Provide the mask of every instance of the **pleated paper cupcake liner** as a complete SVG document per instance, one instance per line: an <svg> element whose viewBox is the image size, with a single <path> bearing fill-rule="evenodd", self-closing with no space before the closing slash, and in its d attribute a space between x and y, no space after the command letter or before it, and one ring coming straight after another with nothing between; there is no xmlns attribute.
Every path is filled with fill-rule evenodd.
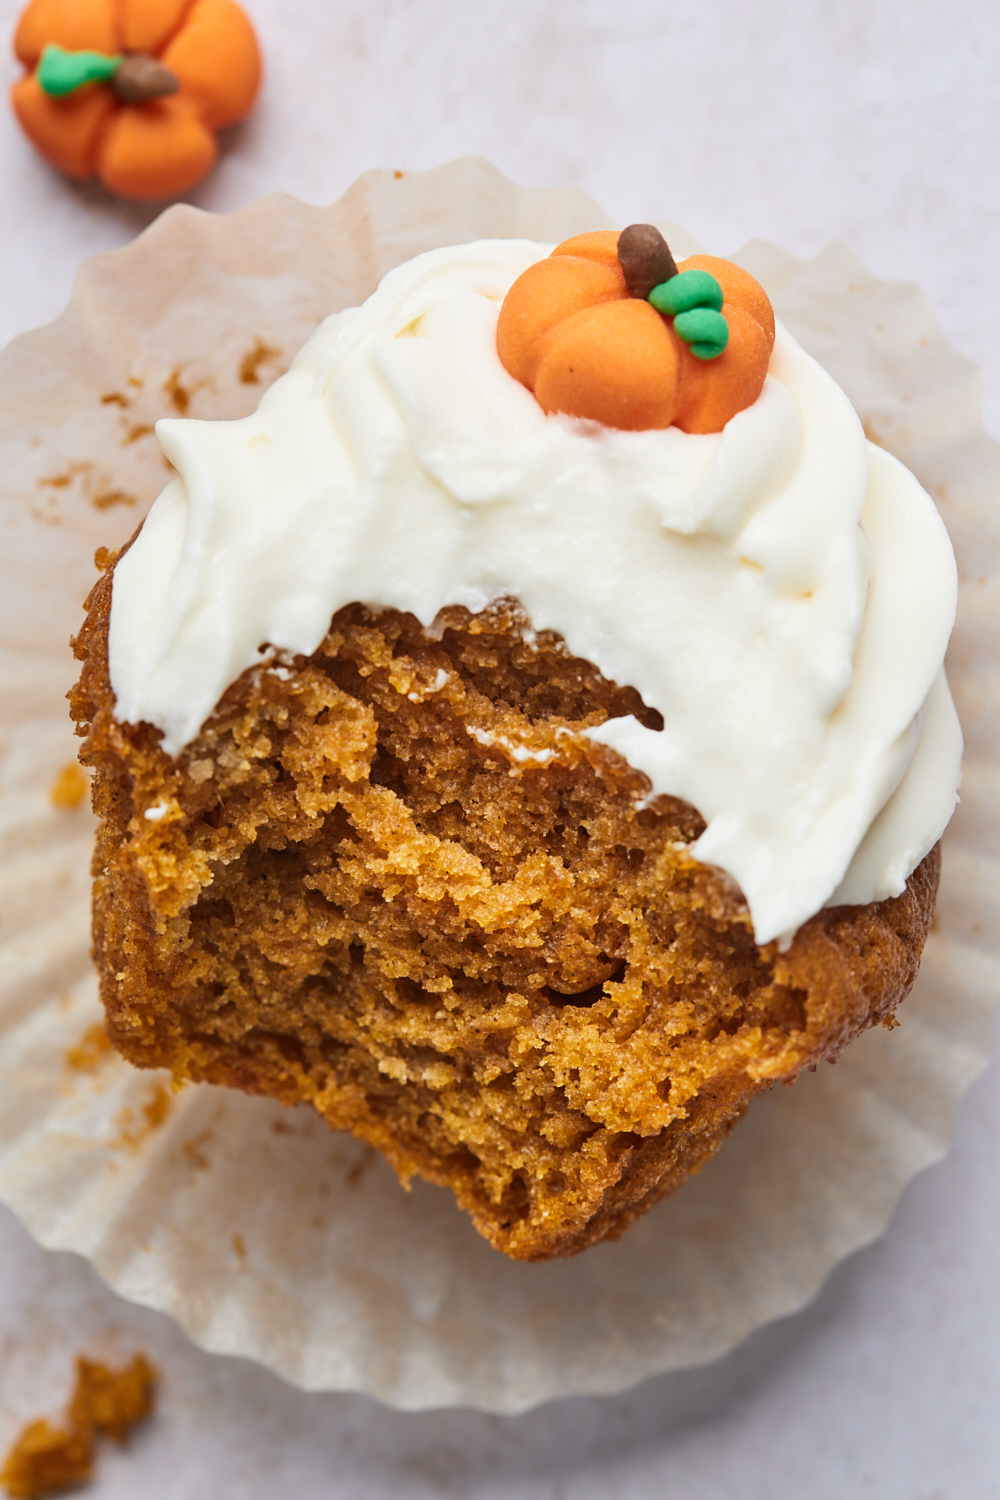
<svg viewBox="0 0 1000 1500"><path fill-rule="evenodd" d="M69 308L53 325L17 339L0 355L0 684L4 705L0 775L0 1196L42 1244L83 1254L120 1295L171 1314L205 1349L253 1358L303 1388L357 1390L405 1410L459 1403L509 1413L561 1395L617 1392L650 1375L715 1359L764 1323L804 1306L842 1258L882 1233L908 1181L947 1151L960 1098L986 1064L993 1004L1000 991L1000 656L1000 449L981 432L976 372L944 342L919 291L876 279L839 245L804 263L759 242L737 256L768 288L779 316L848 390L872 438L907 462L940 504L958 553L962 597L948 671L968 743L962 803L945 839L942 893L919 979L894 1032L868 1032L836 1063L760 1099L707 1169L618 1240L561 1263L509 1263L479 1239L445 1192L418 1183L407 1195L379 1157L311 1114L206 1086L172 1092L165 1075L137 1072L106 1047L89 955L90 812L70 807L74 750L63 698L76 673L67 645L94 577L93 552L129 536L167 477L151 424L164 413L217 418L246 414L322 316L365 298L389 268L424 249L499 234L553 241L609 222L581 193L519 190L485 162L467 159L425 174L369 173L332 207L317 209L277 194L228 217L173 207L131 245L84 263ZM672 225L667 235L678 254L696 247Z"/></svg>

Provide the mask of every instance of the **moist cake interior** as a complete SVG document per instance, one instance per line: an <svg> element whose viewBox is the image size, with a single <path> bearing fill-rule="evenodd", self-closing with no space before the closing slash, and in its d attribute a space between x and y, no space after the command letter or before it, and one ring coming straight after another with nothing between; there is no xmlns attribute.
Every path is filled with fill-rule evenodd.
<svg viewBox="0 0 1000 1500"><path fill-rule="evenodd" d="M897 900L821 912L801 929L787 952L755 945L747 906L726 876L693 860L689 848L705 825L691 805L663 796L646 806L646 779L582 731L630 712L655 729L661 722L632 689L609 682L550 633L535 633L514 600L477 615L450 608L428 632L410 615L352 605L336 614L318 651L246 670L178 758L163 754L158 729L117 723L106 658L113 558L90 598L88 619L74 645L84 671L71 697L101 823L94 863L94 945L111 1040L133 1064L314 1106L334 1128L349 1130L382 1151L405 1182L413 1173L448 1187L492 1245L520 1260L547 1260L613 1236L710 1158L758 1090L837 1054L864 1027L890 1018L913 981L933 909L939 858L933 850Z"/></svg>

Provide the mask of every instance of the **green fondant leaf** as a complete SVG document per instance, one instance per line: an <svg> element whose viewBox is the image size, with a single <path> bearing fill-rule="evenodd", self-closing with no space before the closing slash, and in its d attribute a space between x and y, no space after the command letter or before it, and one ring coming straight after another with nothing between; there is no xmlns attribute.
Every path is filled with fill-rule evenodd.
<svg viewBox="0 0 1000 1500"><path fill-rule="evenodd" d="M44 48L37 72L38 81L43 91L54 97L64 97L88 83L109 80L113 77L121 61L121 55L113 56L94 51L69 51L54 44L49 44Z"/></svg>
<svg viewBox="0 0 1000 1500"><path fill-rule="evenodd" d="M703 308L721 311L723 303L723 293L719 281L708 272L696 267L682 272L653 288L647 300L663 315L674 316L696 309Z"/></svg>
<svg viewBox="0 0 1000 1500"><path fill-rule="evenodd" d="M700 359L714 359L723 352L728 342L729 332L728 325L723 315L717 310L704 307L697 307L676 315L674 322L674 328L679 337L689 344L693 353Z"/></svg>

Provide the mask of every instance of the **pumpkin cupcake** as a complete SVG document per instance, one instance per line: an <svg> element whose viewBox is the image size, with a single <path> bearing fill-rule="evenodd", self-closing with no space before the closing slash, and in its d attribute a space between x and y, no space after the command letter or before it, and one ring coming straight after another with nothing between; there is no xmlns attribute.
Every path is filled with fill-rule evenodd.
<svg viewBox="0 0 1000 1500"><path fill-rule="evenodd" d="M94 942L111 1039L133 1063L314 1106L329 1123L377 1146L400 1174L444 1184L496 1248L525 1261L570 1254L617 1234L712 1155L757 1092L830 1058L875 1020L888 1024L913 981L934 908L938 839L954 807L961 741L941 665L955 609L955 560L933 504L901 465L868 443L842 391L779 327L761 286L734 264L700 256L676 264L658 232L642 225L547 246L499 240L428 253L392 272L365 305L325 321L253 416L231 423L160 422L157 436L178 473L96 587L75 649L84 666L72 700L101 822L95 859Z"/></svg>

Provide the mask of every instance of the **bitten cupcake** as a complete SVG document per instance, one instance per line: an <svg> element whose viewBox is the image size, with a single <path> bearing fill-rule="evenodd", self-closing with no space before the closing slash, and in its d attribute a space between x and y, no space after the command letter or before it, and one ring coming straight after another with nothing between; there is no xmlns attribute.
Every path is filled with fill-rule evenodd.
<svg viewBox="0 0 1000 1500"><path fill-rule="evenodd" d="M649 225L547 245L489 240L424 254L390 274L367 303L325 321L252 416L230 423L161 420L156 433L177 474L94 590L76 648L84 669L72 699L101 821L95 863L95 949L111 1039L131 1062L300 1103L379 1148L399 1173L445 1184L495 1247L526 1261L570 1254L616 1234L708 1160L758 1091L830 1058L875 1020L888 1024L913 981L935 902L938 840L954 807L962 742L941 665L955 611L955 560L934 504L902 465L869 444L843 392L779 325L759 284L731 263L700 256L679 264Z"/></svg>

